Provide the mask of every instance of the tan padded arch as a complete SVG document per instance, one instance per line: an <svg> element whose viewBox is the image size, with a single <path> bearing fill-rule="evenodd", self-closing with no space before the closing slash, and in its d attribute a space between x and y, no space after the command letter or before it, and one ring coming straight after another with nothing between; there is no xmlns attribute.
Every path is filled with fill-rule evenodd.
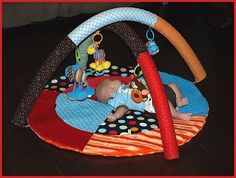
<svg viewBox="0 0 236 178"><path fill-rule="evenodd" d="M157 22L155 23L154 28L171 42L183 58L187 64L189 68L193 74L195 78L195 83L202 81L206 76L206 72L195 53L194 53L192 49L186 41L182 36L175 28L162 18L158 16L157 18Z"/></svg>

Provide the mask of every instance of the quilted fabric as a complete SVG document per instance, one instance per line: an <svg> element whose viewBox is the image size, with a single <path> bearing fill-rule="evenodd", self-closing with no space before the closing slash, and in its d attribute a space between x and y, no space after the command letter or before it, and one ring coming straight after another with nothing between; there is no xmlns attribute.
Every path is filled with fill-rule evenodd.
<svg viewBox="0 0 236 178"><path fill-rule="evenodd" d="M133 21L148 25L148 26L153 27L157 20L157 16L154 14L148 11L136 8L128 7L123 7L119 8L116 8L102 12L96 15L84 22L75 29L70 33L69 33L68 37L77 45L84 39L97 30L109 24L120 21Z"/></svg>
<svg viewBox="0 0 236 178"><path fill-rule="evenodd" d="M56 106L56 111L58 115L64 122L73 127L78 129L95 133L108 114L113 109L108 106L93 100L86 100L86 102L74 102L76 101L71 102L66 98L65 94L60 94L57 99ZM189 104L179 109L180 112L192 113L194 115L198 116L198 115L207 117L208 113L208 103L204 97L193 83L178 76L177 76L163 72L159 72L161 79L164 84L175 83L178 85L182 92L184 97L187 97L189 100ZM101 77L97 77L92 79L91 86L95 88L97 86L93 83L97 80ZM120 77L114 78L114 75L112 79L126 79L126 77ZM82 109L87 107L93 110L87 109ZM127 80L123 83L128 83L128 77ZM89 82L90 84L90 79Z"/></svg>
<svg viewBox="0 0 236 178"><path fill-rule="evenodd" d="M189 101L189 104L179 108L179 112L187 113L191 113L194 115L207 116L208 114L209 109L207 100L206 99L192 82L189 81L177 76L162 72L159 72L163 83L166 84L173 83L173 82L177 84L181 91L184 97L187 97Z"/></svg>
<svg viewBox="0 0 236 178"><path fill-rule="evenodd" d="M48 143L52 144L60 148L69 149L74 149L74 151L83 150L83 149L93 134L89 132L84 131L74 128L67 124L59 117L55 111L55 101L59 93L54 91L47 91L43 90L32 109L28 117L28 122L31 129L42 139Z"/></svg>
<svg viewBox="0 0 236 178"><path fill-rule="evenodd" d="M97 101L93 100L87 99L84 101L72 101L67 98L66 94L61 94L57 97L56 102L56 111L59 117L72 127L86 131L94 133L97 129L100 124L104 121L113 108L110 105L101 103Z"/></svg>
<svg viewBox="0 0 236 178"><path fill-rule="evenodd" d="M47 86L48 89L41 94L33 108L28 118L28 121L32 130L42 139L47 142L61 148L92 155L112 156L119 157L144 155L163 152L163 148L160 133L160 129L157 127L150 127L153 129L136 133L116 135L106 135L109 133L95 133L87 132L65 123L65 121L58 117L57 113L55 111L55 105L56 99L59 94L58 92L68 92L61 89L62 86L68 89L69 93L70 86L66 85L67 81L65 76L61 76L56 79L51 80L50 85ZM195 85L191 82L177 76L162 72L160 72L160 76L164 84L173 83L171 82L177 83L182 91L184 96L188 97L191 102L188 104L192 107L186 108L187 112L207 114L208 112L208 106L207 102ZM182 145L191 140L203 127L206 121L206 117L195 114L190 121L177 120L173 119L176 136L178 146ZM98 82L103 78L119 79L124 83L129 83L130 79L129 77L114 76L100 76L102 77L89 78L88 81L93 88L95 88ZM124 122L132 125L132 127L126 127L132 131L133 127L137 127L130 113L125 122L116 121L121 124L116 127L120 127L123 133ZM133 73L133 68L126 69L126 72L123 68L119 69L112 66L111 70L108 74L112 75L114 71L119 71L128 75ZM140 128L144 129L145 119L148 123L151 116L143 117L139 117L136 124L140 124ZM114 127L114 123L107 122L107 126L112 128ZM89 125L95 121L91 119ZM104 121L101 125L104 127ZM57 89L55 87L57 83ZM202 108L201 106L206 106ZM191 109L196 107L196 109Z"/></svg>
<svg viewBox="0 0 236 178"><path fill-rule="evenodd" d="M56 146L60 148L68 150L72 150L76 152L80 152L85 154L107 156L123 157L126 156L138 156L150 154L163 152L163 148L160 133L160 129L153 129L149 131L145 132L141 132L134 134L111 135L103 134L95 134L77 129L70 126L64 122L57 115L54 109L56 97L58 96L59 92L52 91L48 90L44 90L38 99L31 112L28 118L28 120L30 127L39 137L41 139L48 143ZM184 144L188 142L201 131L206 121L206 118L201 116L193 116L190 121L178 120L174 120L174 124L177 142L179 146Z"/></svg>

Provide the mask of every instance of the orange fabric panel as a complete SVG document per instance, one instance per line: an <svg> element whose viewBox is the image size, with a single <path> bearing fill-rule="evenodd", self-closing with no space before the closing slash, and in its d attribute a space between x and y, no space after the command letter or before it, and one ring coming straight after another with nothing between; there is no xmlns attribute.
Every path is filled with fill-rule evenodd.
<svg viewBox="0 0 236 178"><path fill-rule="evenodd" d="M156 24L154 26L155 29L169 40L171 43L177 50L183 58L187 64L189 68L193 74L195 78L195 82L199 82L205 78L206 76L206 72L202 65L201 64L198 58L192 49L187 42L183 37L175 28L162 18L158 16Z"/></svg>

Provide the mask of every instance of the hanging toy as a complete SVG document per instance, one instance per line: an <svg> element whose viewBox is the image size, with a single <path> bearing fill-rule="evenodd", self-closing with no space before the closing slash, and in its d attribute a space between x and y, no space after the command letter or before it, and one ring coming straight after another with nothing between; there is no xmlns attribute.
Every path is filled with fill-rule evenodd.
<svg viewBox="0 0 236 178"><path fill-rule="evenodd" d="M139 64L138 63L134 69L134 73L135 74L131 75L131 82L129 84L129 88L131 88L133 89L131 93L131 97L134 102L137 103L145 102L148 98L149 91L146 84L143 74L143 73Z"/></svg>
<svg viewBox="0 0 236 178"><path fill-rule="evenodd" d="M84 41L76 48L75 53L76 64L80 66L82 69L86 70L87 66L88 58L87 49L90 44L91 46L92 40L92 36L90 36Z"/></svg>
<svg viewBox="0 0 236 178"><path fill-rule="evenodd" d="M138 63L134 69L134 73L135 74L131 75L131 82L129 84L129 88L131 88L133 89L131 93L131 97L134 102L137 103L145 102L148 98L149 91L146 84L143 73L139 64Z"/></svg>
<svg viewBox="0 0 236 178"><path fill-rule="evenodd" d="M139 64L137 64L134 69L134 75L131 79L134 77L138 77L145 86L147 86L144 76L143 71L142 72L141 68Z"/></svg>
<svg viewBox="0 0 236 178"><path fill-rule="evenodd" d="M76 64L80 64L81 59L80 55L79 48L76 48L75 50L75 54Z"/></svg>
<svg viewBox="0 0 236 178"><path fill-rule="evenodd" d="M157 44L155 43L154 38L155 37L154 33L150 27L146 32L146 37L148 41L147 44L146 42L148 52L152 55L154 55L158 53L159 52L159 48ZM151 32L151 37L149 37L149 33Z"/></svg>
<svg viewBox="0 0 236 178"><path fill-rule="evenodd" d="M148 98L149 91L146 87L142 82L140 78L136 76L134 76L131 81L130 84L130 88L132 88L133 89L131 93L131 97L134 102L137 103L145 102Z"/></svg>
<svg viewBox="0 0 236 178"><path fill-rule="evenodd" d="M89 66L96 71L101 71L110 68L111 64L111 62L105 60L105 51L102 49L98 49L99 46L103 39L103 37L99 30L93 35L92 40L92 44L87 48L87 52L89 55L93 55L94 61L96 62L91 63ZM101 39L97 41L95 41L95 37L99 37Z"/></svg>
<svg viewBox="0 0 236 178"><path fill-rule="evenodd" d="M69 80L70 82L74 82L74 84L72 92L67 93L67 95L68 99L72 100L76 100L80 101L84 100L88 97L90 97L94 95L95 94L95 90L91 87L89 85L87 81L86 82L87 76L85 70L83 70L78 64L74 64L76 65L68 66L65 70L65 75ZM78 87L77 85L78 82Z"/></svg>

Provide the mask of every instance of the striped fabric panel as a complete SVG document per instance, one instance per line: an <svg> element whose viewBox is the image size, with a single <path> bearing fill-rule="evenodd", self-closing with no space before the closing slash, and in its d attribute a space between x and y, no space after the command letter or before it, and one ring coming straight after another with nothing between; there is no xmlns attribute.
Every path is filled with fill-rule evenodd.
<svg viewBox="0 0 236 178"><path fill-rule="evenodd" d="M151 154L156 153L163 152L161 137L159 129L154 129L144 133L145 132L135 134L117 135L110 135L94 134L89 141L82 152L83 154L98 155L118 157L133 156L138 156ZM173 120L174 124L177 142L179 146L184 144L190 141L203 127L206 121L206 118L202 116L193 116L190 121L177 120Z"/></svg>

